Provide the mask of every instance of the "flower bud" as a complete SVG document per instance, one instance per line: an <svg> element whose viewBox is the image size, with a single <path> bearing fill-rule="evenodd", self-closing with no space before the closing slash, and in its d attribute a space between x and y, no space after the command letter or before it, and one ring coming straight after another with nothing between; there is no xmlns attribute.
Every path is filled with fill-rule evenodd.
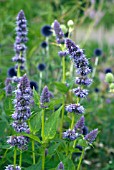
<svg viewBox="0 0 114 170"><path fill-rule="evenodd" d="M112 73L108 73L107 75L106 73L105 81L108 83L112 83L114 81L114 77Z"/></svg>

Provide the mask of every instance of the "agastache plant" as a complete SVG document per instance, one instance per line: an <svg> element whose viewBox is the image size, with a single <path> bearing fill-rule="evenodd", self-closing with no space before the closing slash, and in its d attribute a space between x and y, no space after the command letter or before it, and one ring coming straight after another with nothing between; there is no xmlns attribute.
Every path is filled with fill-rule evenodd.
<svg viewBox="0 0 114 170"><path fill-rule="evenodd" d="M16 37L14 45L15 56L12 59L12 61L18 63L15 66L16 71L17 69L17 75L20 76L20 70L26 69L25 68L25 63L26 57L25 59L26 51L27 48L25 44L28 40L27 36L28 32L27 27L27 21L25 17L24 11L22 9L18 14L16 20Z"/></svg>
<svg viewBox="0 0 114 170"><path fill-rule="evenodd" d="M30 83L26 75L24 75L21 79L19 84L18 85L17 90L15 90L15 94L14 105L15 110L13 114L12 115L13 120L14 120L11 125L17 133L23 132L28 133L30 133L30 130L28 125L26 121L28 120L31 115L30 104L31 106L32 100L32 92L30 87ZM16 150L17 146L20 150L24 150L27 149L27 145L29 140L28 141L28 137L20 136L10 136L10 137L7 141L8 144L15 147L15 162L14 166L16 166ZM8 166L7 168L9 168ZM21 167L21 164L20 165Z"/></svg>
<svg viewBox="0 0 114 170"><path fill-rule="evenodd" d="M76 141L81 137L83 137L83 140L90 144L94 141L97 135L98 131L98 129L96 129L92 131L89 133L88 134L87 129L85 125L85 119L83 115L74 126L75 119L75 115L73 114L82 114L86 111L85 110L84 108L79 102L81 98L86 98L88 94L88 90L84 89L83 86L87 86L91 85L92 81L93 80L89 78L88 75L91 71L92 70L88 67L89 63L88 60L84 54L83 50L79 48L79 46L74 43L71 39L66 39L66 47L69 55L74 64L75 69L76 67L76 72L79 77L76 77L75 84L79 85L78 86L78 87L72 90L74 94L77 98L77 103L75 104L71 104L66 106L66 111L72 114L71 128L67 130L67 131L63 133L63 138L68 140L71 141L75 140L73 147L75 147ZM82 154L81 154L77 169L78 170L80 169L82 159L83 159L85 147L84 149L84 145L82 149Z"/></svg>

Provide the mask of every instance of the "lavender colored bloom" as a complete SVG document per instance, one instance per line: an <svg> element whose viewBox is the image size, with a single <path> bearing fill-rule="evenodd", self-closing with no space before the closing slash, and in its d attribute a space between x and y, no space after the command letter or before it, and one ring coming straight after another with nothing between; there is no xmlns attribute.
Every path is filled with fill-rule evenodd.
<svg viewBox="0 0 114 170"><path fill-rule="evenodd" d="M74 128L76 132L82 133L82 131L84 127L85 123L85 119L83 115L78 121L75 126Z"/></svg>
<svg viewBox="0 0 114 170"><path fill-rule="evenodd" d="M14 169L14 165L9 165L7 166L6 166L5 170L21 170L21 167L20 166L16 166Z"/></svg>
<svg viewBox="0 0 114 170"><path fill-rule="evenodd" d="M64 57L68 55L68 52L66 51L59 51L58 54L60 57Z"/></svg>
<svg viewBox="0 0 114 170"><path fill-rule="evenodd" d="M26 122L23 122L15 121L11 124L12 126L16 132L26 132L26 134L29 130L30 131L28 126Z"/></svg>
<svg viewBox="0 0 114 170"><path fill-rule="evenodd" d="M7 86L12 82L12 78L6 78L5 82L5 86Z"/></svg>
<svg viewBox="0 0 114 170"><path fill-rule="evenodd" d="M5 87L6 95L7 96L11 96L13 91L12 85L10 84Z"/></svg>
<svg viewBox="0 0 114 170"><path fill-rule="evenodd" d="M82 106L78 103L79 104L71 104L67 106L66 107L66 111L70 112L74 112L75 113L80 114L84 113L84 107Z"/></svg>
<svg viewBox="0 0 114 170"><path fill-rule="evenodd" d="M58 166L58 170L64 170L64 166L62 162L60 162Z"/></svg>
<svg viewBox="0 0 114 170"><path fill-rule="evenodd" d="M94 129L96 130L93 130L85 136L85 140L86 140L90 143L92 143L95 139L96 138L98 133L98 129Z"/></svg>
<svg viewBox="0 0 114 170"><path fill-rule="evenodd" d="M64 34L62 30L58 21L56 19L54 22L54 29L56 36L56 40L58 44L63 44L65 40L64 39Z"/></svg>
<svg viewBox="0 0 114 170"><path fill-rule="evenodd" d="M50 102L50 94L47 86L45 86L42 91L42 93L40 99L40 104L42 108L46 108L47 106L45 104Z"/></svg>
<svg viewBox="0 0 114 170"><path fill-rule="evenodd" d="M25 121L26 120L30 117L31 113L30 109L30 105L32 102L32 91L30 87L30 83L26 75L24 75L21 79L18 85L18 89L15 91L16 95L16 100L15 98L14 103L15 111L13 115L12 113L12 118L15 120Z"/></svg>
<svg viewBox="0 0 114 170"><path fill-rule="evenodd" d="M88 59L86 59L83 55L82 57L75 60L74 58L74 64L76 68L80 68L85 67L89 64Z"/></svg>
<svg viewBox="0 0 114 170"><path fill-rule="evenodd" d="M12 146L16 146L20 149L22 150L26 150L27 149L27 145L29 140L28 141L28 137L20 136L10 136L8 140L7 139L7 143L11 145Z"/></svg>
<svg viewBox="0 0 114 170"><path fill-rule="evenodd" d="M65 132L63 132L63 139L67 139L71 140L71 141L76 139L79 135L80 134L76 133L74 129L73 130L69 129Z"/></svg>
<svg viewBox="0 0 114 170"><path fill-rule="evenodd" d="M84 89L81 89L80 87L78 87L72 90L75 95L80 98L85 98L88 94L88 90Z"/></svg>
<svg viewBox="0 0 114 170"><path fill-rule="evenodd" d="M25 59L25 54L27 47L26 48L25 44L28 40L27 35L28 32L27 27L27 23L24 12L23 11L22 9L18 14L16 21L16 37L14 45L15 56L12 59L13 62L20 63L20 68L21 70L23 66L23 69L25 69L24 65ZM15 66L15 69L19 68L17 67L19 66Z"/></svg>
<svg viewBox="0 0 114 170"><path fill-rule="evenodd" d="M85 66L87 67L78 68L76 72L78 72L76 73L82 75L80 76L85 76L90 73L91 73L91 69L88 68L90 67Z"/></svg>
<svg viewBox="0 0 114 170"><path fill-rule="evenodd" d="M83 85L88 86L92 84L92 79L85 77L76 77L75 83L81 85Z"/></svg>

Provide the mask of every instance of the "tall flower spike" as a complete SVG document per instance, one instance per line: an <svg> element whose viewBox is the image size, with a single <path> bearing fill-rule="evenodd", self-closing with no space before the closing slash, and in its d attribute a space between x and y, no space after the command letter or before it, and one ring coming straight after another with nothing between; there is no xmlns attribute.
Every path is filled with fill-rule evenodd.
<svg viewBox="0 0 114 170"><path fill-rule="evenodd" d="M85 136L85 140L86 140L90 143L92 143L95 139L96 138L98 133L98 129L94 129L96 130L93 130Z"/></svg>
<svg viewBox="0 0 114 170"><path fill-rule="evenodd" d="M46 108L47 106L45 104L50 102L50 93L47 86L45 86L42 91L42 93L40 99L40 104L42 108Z"/></svg>
<svg viewBox="0 0 114 170"><path fill-rule="evenodd" d="M17 24L16 30L16 34L17 34L14 45L15 56L12 59L12 61L17 63L15 67L17 70L18 66L19 65L20 65L20 69L24 69L24 65L25 59L26 48L25 44L28 40L27 35L28 32L27 27L27 21L25 17L25 15L22 9L18 14L16 21L16 26Z"/></svg>
<svg viewBox="0 0 114 170"><path fill-rule="evenodd" d="M56 19L54 22L54 28L53 26L56 36L56 40L58 44L63 44L65 42L64 38L64 34L62 30L58 21Z"/></svg>
<svg viewBox="0 0 114 170"><path fill-rule="evenodd" d="M74 128L77 133L77 131L81 133L83 132L83 130L85 123L85 119L83 115L78 121L75 126Z"/></svg>

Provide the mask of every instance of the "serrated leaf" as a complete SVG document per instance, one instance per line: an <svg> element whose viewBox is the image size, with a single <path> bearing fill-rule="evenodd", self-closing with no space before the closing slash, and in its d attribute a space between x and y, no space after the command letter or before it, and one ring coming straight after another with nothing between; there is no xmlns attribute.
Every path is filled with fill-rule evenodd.
<svg viewBox="0 0 114 170"><path fill-rule="evenodd" d="M46 139L51 139L55 136L58 123L60 112L62 108L62 105L58 110L51 115L47 121L46 121L44 130L45 138Z"/></svg>
<svg viewBox="0 0 114 170"><path fill-rule="evenodd" d="M60 82L54 82L55 85L58 90L63 93L67 93L69 89L66 85Z"/></svg>
<svg viewBox="0 0 114 170"><path fill-rule="evenodd" d="M55 99L55 98L51 100L48 106L50 110L51 109L52 109L57 105L61 104L63 100L63 98Z"/></svg>
<svg viewBox="0 0 114 170"><path fill-rule="evenodd" d="M22 135L30 138L33 139L33 140L39 142L37 143L41 143L40 139L36 136L32 134L27 134L23 132L24 133L19 133L19 136Z"/></svg>
<svg viewBox="0 0 114 170"><path fill-rule="evenodd" d="M40 130L41 126L41 112L40 112L36 114L30 119L30 129L33 134L34 134Z"/></svg>

